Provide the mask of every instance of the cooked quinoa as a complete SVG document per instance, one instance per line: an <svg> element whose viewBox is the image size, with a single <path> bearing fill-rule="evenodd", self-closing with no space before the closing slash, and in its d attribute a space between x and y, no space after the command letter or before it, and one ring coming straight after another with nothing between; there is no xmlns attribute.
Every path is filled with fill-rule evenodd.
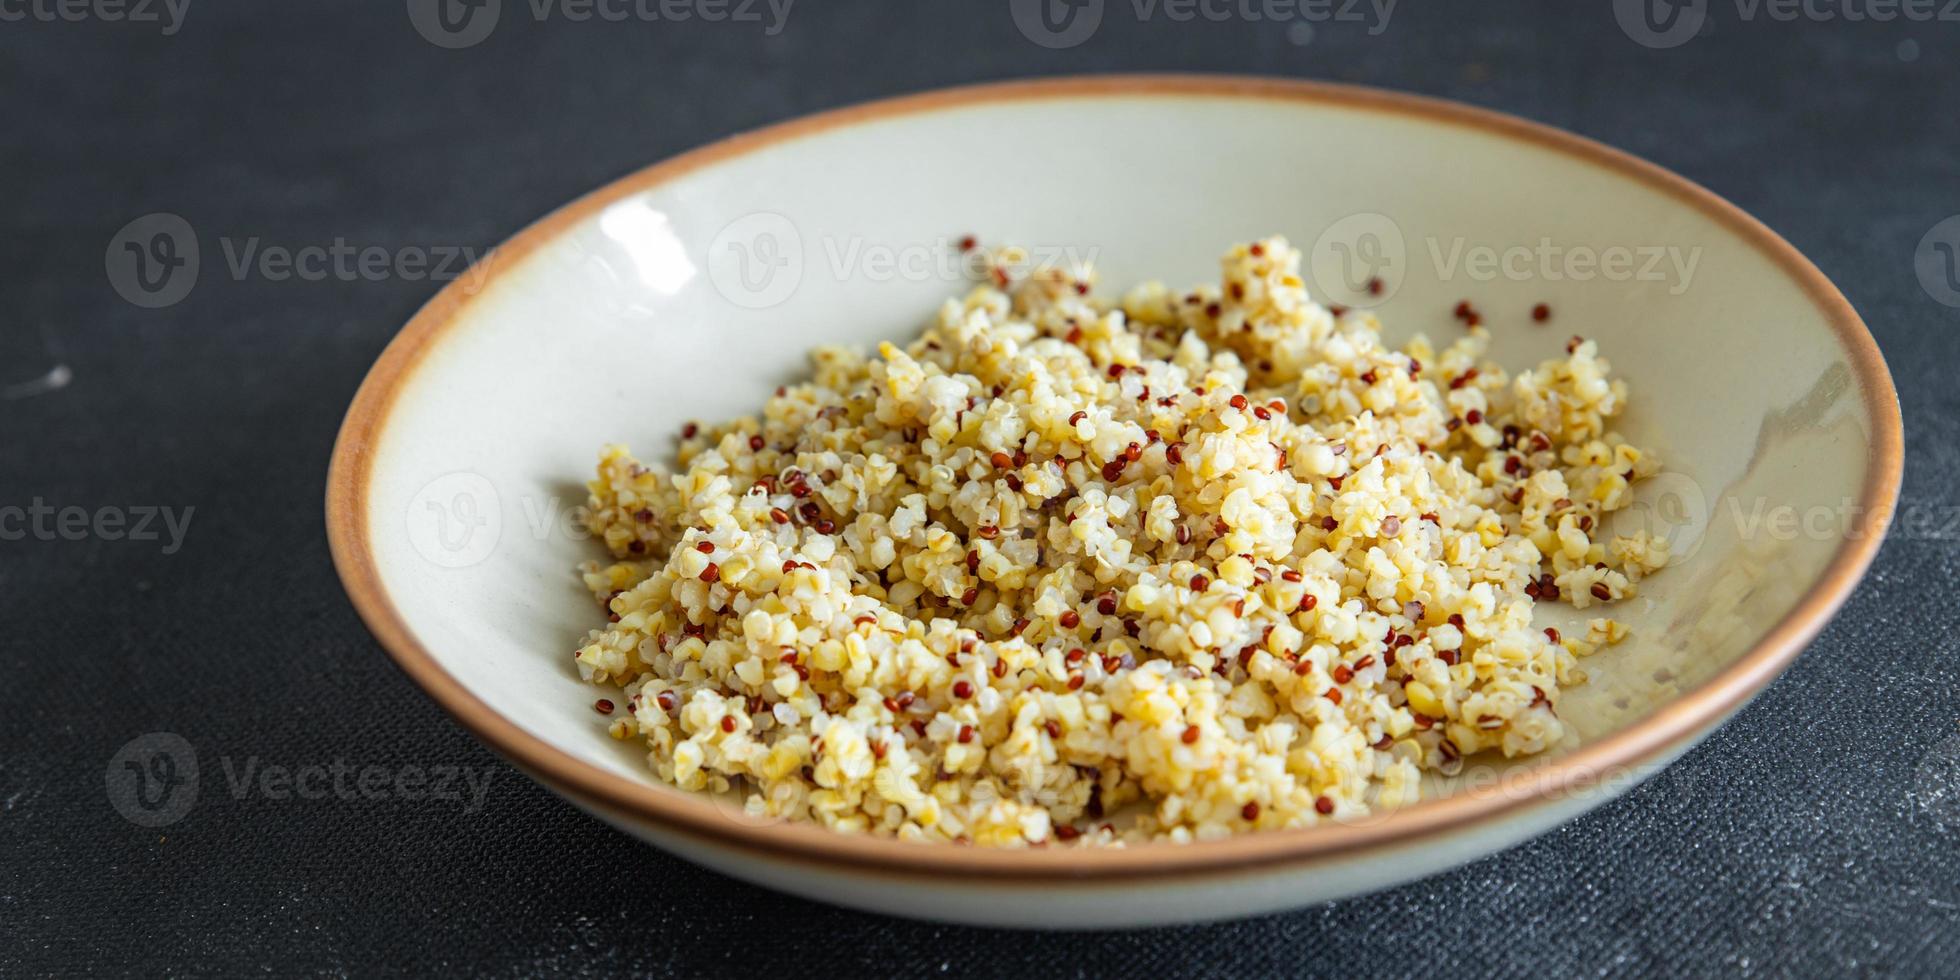
<svg viewBox="0 0 1960 980"><path fill-rule="evenodd" d="M1483 357L1490 335L1466 303L1452 344L1384 345L1375 316L1312 303L1298 274L1300 254L1280 237L1235 247L1222 260L1222 283L1179 294L1149 283L1112 302L1094 295L1088 269L1030 268L1013 248L986 253L991 281L940 308L936 323L908 346L815 350L811 380L777 390L758 416L685 426L671 473L606 447L584 518L615 560L582 567L585 582L611 615L575 653L582 677L623 691L596 703L615 739L644 741L656 776L683 789L735 795L750 813L899 838L1006 846L1194 839L1353 818L1416 800L1425 772L1455 773L1471 753L1535 754L1572 736L1558 712L1562 689L1585 680L1576 660L1625 636L1625 626L1600 617L1578 636L1532 625L1539 600L1583 608L1624 598L1668 557L1662 539L1606 536L1601 523L1658 464L1609 428L1628 397L1590 341L1513 378Z"/></svg>

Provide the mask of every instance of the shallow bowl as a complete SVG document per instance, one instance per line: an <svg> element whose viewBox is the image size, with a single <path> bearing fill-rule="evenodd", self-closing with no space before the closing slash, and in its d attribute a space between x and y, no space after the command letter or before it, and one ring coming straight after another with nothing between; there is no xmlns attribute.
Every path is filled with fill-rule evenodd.
<svg viewBox="0 0 1960 980"><path fill-rule="evenodd" d="M333 454L326 511L335 562L360 615L408 675L470 730L544 785L606 821L689 860L789 892L861 908L957 922L1052 928L1130 926L1246 915L1299 906L1403 882L1507 847L1601 803L1679 755L1786 668L1845 598L1871 560L1898 492L1901 422L1886 367L1857 314L1816 267L1756 220L1677 175L1573 135L1462 105L1374 90L1264 79L1150 76L1018 82L922 94L807 117L711 145L621 179L538 221L435 296L386 350L355 397ZM1025 244L1037 260L1093 260L1105 283L1216 281L1218 255L1232 243L1278 232L1308 251L1309 287L1324 301L1378 307L1392 339L1454 336L1453 305L1471 299L1494 333L1493 357L1515 368L1558 353L1569 335L1593 337L1635 394L1622 428L1666 463L1622 519L1668 536L1679 559L1616 610L1634 637L1585 661L1591 678L1560 705L1581 736L1547 757L1477 763L1429 787L1434 799L1360 822L1181 845L1005 850L907 844L746 817L734 805L657 784L634 747L611 740L567 654L597 618L573 566L599 553L571 519L600 444L614 440L661 452L685 419L741 415L802 369L811 345L910 337L965 279L958 237ZM1580 624L1574 609L1545 604L1544 625Z"/></svg>

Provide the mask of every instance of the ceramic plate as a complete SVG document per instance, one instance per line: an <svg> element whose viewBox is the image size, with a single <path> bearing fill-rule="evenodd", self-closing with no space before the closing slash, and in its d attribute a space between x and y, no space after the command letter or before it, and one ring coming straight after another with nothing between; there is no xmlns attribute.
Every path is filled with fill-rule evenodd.
<svg viewBox="0 0 1960 980"><path fill-rule="evenodd" d="M1403 882L1507 847L1609 799L1685 750L1785 668L1846 597L1874 555L1900 483L1901 417L1883 360L1853 309L1815 266L1754 219L1677 175L1575 136L1470 107L1381 91L1276 80L1153 76L1021 82L936 92L824 113L724 141L630 175L540 220L437 295L386 350L354 400L334 453L328 490L328 526L338 569L360 614L408 675L473 732L541 783L612 824L689 860L790 892L862 908L958 922L1039 927L1131 926L1237 916L1299 906ZM1309 288L1324 301L1377 306L1392 340L1460 331L1450 309L1470 298L1492 327L1494 359L1516 368L1556 354L1573 333L1596 339L1635 395L1622 429L1667 465L1625 517L1669 538L1679 559L1615 612L1634 637L1585 661L1591 678L1561 705L1583 737L1550 757L1480 763L1430 787L1433 800L1360 822L1182 845L1004 850L907 844L747 818L731 805L657 784L634 745L612 741L568 655L596 616L573 567L600 554L571 518L602 442L661 451L685 419L741 415L802 369L811 345L912 337L944 298L967 288L953 241L966 234L1096 264L1105 283L1217 281L1217 257L1232 243L1284 233L1309 253ZM1579 623L1578 612L1546 604L1544 625Z"/></svg>

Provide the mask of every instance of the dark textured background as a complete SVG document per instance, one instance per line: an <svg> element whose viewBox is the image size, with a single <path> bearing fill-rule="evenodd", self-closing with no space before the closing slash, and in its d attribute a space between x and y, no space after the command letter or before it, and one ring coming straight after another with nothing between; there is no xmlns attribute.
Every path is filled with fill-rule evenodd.
<svg viewBox="0 0 1960 980"><path fill-rule="evenodd" d="M1145 23L1115 0L1093 40L1060 52L1020 36L1004 2L797 3L777 37L752 24L534 22L518 0L482 45L443 51L418 37L400 3L194 2L175 36L130 24L0 22L1 384L39 373L36 358L68 364L73 382L49 394L0 401L0 505L195 507L184 547L100 538L0 543L0 973L558 973L636 971L696 976L843 974L1635 974L1664 971L1955 973L1960 950L1960 684L1954 580L1960 537L1938 520L1892 539L1844 612L1787 675L1700 748L1632 794L1540 840L1429 881L1315 910L1222 926L1107 935L1019 935L908 923L822 907L721 879L614 834L506 768L414 689L371 641L343 597L322 539L325 464L341 413L375 355L434 286L417 280L278 282L226 274L218 237L283 244L491 246L550 208L623 173L716 137L839 103L970 80L1129 68L1253 72L1347 80L1463 99L1562 126L1650 158L1724 194L1787 236L1835 279L1870 323L1898 381L1907 425L1906 505L1934 515L1960 513L1959 311L1936 303L1915 278L1913 251L1929 228L1960 209L1960 23L1784 23L1714 0L1703 36L1673 51L1633 44L1604 3L1401 3L1377 37L1363 24ZM460 766L491 782L481 811L443 801L233 799L220 763ZM204 275L186 301L157 311L123 302L105 276L104 250L126 221L159 210L183 215L205 242ZM205 766L197 807L176 825L146 830L120 818L104 788L118 746L153 730L186 737Z"/></svg>

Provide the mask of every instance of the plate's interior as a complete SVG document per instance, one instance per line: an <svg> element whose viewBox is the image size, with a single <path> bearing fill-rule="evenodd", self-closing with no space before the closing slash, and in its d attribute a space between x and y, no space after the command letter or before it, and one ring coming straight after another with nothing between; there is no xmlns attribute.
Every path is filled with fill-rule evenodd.
<svg viewBox="0 0 1960 980"><path fill-rule="evenodd" d="M911 336L944 297L967 288L949 242L966 233L1029 245L1038 256L1094 259L1107 289L1159 277L1176 286L1216 277L1216 258L1229 244L1277 231L1315 255L1309 287L1340 302L1371 302L1355 285L1378 272L1389 286L1378 307L1394 340L1422 331L1445 342L1460 330L1449 311L1463 297L1482 309L1496 337L1493 356L1516 369L1557 353L1572 333L1594 338L1635 393L1624 431L1661 452L1668 473L1647 484L1628 519L1669 535L1681 560L1615 611L1635 635L1586 662L1592 682L1572 692L1562 711L1591 740L1630 723L1730 663L1791 609L1855 525L1872 429L1844 349L1796 280L1729 228L1662 188L1562 150L1482 128L1383 109L1252 97L1133 95L1014 100L876 119L768 145L611 200L506 269L493 256L485 284L405 383L375 451L370 518L373 551L391 601L438 662L499 713L573 757L649 782L636 748L609 740L569 654L600 616L572 569L599 552L572 519L600 444L615 441L662 453L684 420L743 414L801 366L811 345ZM1586 616L1560 606L1544 613L1548 625L1580 624ZM1551 324L1535 325L1527 312L1541 300L1555 310Z"/></svg>

